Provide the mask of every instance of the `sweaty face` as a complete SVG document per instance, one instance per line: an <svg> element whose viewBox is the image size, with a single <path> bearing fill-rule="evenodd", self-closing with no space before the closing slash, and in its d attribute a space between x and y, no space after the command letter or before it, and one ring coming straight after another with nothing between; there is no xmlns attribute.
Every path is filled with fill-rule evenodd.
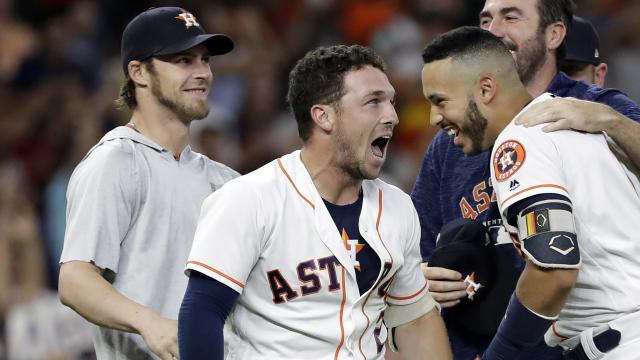
<svg viewBox="0 0 640 360"><path fill-rule="evenodd" d="M526 85L534 78L537 72L545 63L547 52L547 46L543 30L539 25L539 18L536 0L488 0L480 14L480 27L491 32L502 40L511 52L514 58L520 79Z"/></svg>
<svg viewBox="0 0 640 360"><path fill-rule="evenodd" d="M434 126L439 127L450 135L454 137L454 144L459 147L466 155L475 155L487 149L485 142L488 120L482 115L476 103L471 97L469 91L472 86L462 80L454 80L451 59L443 59L425 65L422 72L423 94L431 102L430 123Z"/></svg>
<svg viewBox="0 0 640 360"><path fill-rule="evenodd" d="M187 123L195 119L201 119L207 116L209 112L208 97L212 81L212 74L209 65L209 56L204 46L199 46L182 53L153 60L154 65L150 72L151 80L149 85L152 95L156 98L157 102L173 113L180 119Z"/></svg>
<svg viewBox="0 0 640 360"><path fill-rule="evenodd" d="M333 164L342 170L352 178L356 180L377 178L384 163L389 142L392 136L394 127L398 124L398 118L394 106L395 91L388 80L387 76L380 70L371 66L366 66L361 69L347 72L344 77L344 84L345 94L334 107L335 127L331 139L333 146L331 155Z"/></svg>

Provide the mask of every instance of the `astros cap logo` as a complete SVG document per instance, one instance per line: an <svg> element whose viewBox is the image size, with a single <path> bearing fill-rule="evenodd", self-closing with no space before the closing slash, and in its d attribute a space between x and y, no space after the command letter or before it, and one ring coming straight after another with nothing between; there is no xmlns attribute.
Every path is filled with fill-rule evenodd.
<svg viewBox="0 0 640 360"><path fill-rule="evenodd" d="M186 28L191 28L189 27L194 26L199 27L200 25L197 21L194 15L188 12L184 11L174 18L182 20L186 23L185 24Z"/></svg>
<svg viewBox="0 0 640 360"><path fill-rule="evenodd" d="M524 148L518 141L512 140L507 140L498 146L492 161L497 181L501 182L506 180L521 168L526 158L526 153Z"/></svg>

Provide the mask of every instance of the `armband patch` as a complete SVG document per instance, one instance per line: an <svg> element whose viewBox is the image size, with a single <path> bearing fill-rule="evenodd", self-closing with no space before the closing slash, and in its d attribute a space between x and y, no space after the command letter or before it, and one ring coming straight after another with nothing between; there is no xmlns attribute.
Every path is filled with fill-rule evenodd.
<svg viewBox="0 0 640 360"><path fill-rule="evenodd" d="M541 267L570 269L579 267L581 261L571 206L569 202L557 200L549 200L536 203L523 210L518 216L518 230L522 245L521 249L532 262Z"/></svg>

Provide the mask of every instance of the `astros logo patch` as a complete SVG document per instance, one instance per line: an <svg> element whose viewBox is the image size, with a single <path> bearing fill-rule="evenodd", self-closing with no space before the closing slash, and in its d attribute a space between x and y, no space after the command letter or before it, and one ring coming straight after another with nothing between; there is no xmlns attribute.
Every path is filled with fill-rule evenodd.
<svg viewBox="0 0 640 360"><path fill-rule="evenodd" d="M492 161L497 181L501 182L506 180L520 169L525 161L526 155L525 149L518 141L512 140L507 140L498 146Z"/></svg>
<svg viewBox="0 0 640 360"><path fill-rule="evenodd" d="M200 25L197 21L194 15L188 12L184 11L174 18L182 20L186 23L185 24L186 28L191 28L189 27L194 26L199 27Z"/></svg>

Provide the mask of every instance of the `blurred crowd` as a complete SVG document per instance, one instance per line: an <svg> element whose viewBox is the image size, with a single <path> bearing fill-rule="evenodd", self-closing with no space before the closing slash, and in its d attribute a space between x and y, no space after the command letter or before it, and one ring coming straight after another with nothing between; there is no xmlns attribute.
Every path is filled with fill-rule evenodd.
<svg viewBox="0 0 640 360"><path fill-rule="evenodd" d="M422 65L421 50L432 37L457 26L476 24L483 0L299 0L223 1L23 0L0 0L0 359L92 359L90 331L83 319L59 304L56 293L58 264L64 238L66 185L74 167L107 130L127 122L129 114L113 107L123 76L120 64L120 37L123 26L136 14L151 6L178 5L195 13L206 30L231 35L237 46L229 56L213 58L214 85L211 97L212 111L206 119L192 123L192 147L244 174L300 146L295 121L287 109L285 99L288 71L299 57L316 46L342 43L370 45L387 61L389 77L397 92L397 110L400 120L385 165L383 178L409 192L426 149L436 130L428 125L428 106L422 95L419 75ZM592 20L600 34L603 60L610 65L606 86L620 88L636 101L640 101L640 21L640 0L578 0L577 14Z"/></svg>

